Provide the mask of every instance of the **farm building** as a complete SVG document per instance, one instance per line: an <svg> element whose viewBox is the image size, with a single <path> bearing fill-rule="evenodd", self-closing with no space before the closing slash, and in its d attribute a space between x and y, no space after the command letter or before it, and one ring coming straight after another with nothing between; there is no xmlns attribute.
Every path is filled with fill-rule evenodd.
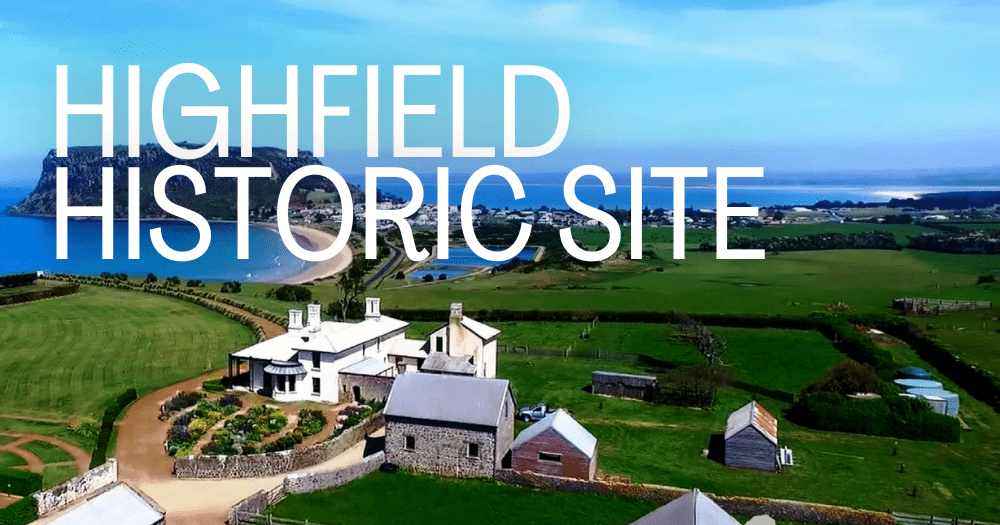
<svg viewBox="0 0 1000 525"><path fill-rule="evenodd" d="M464 477L494 477L495 471L510 461L510 448L514 437L513 433L515 410L513 395L508 380L420 373L400 375L394 382L384 413L386 433L385 448L387 461L412 470L436 474Z"/></svg>
<svg viewBox="0 0 1000 525"><path fill-rule="evenodd" d="M565 411L559 409L521 432L514 441L511 447L513 471L529 471L547 475L588 480L592 480L596 474L597 464L597 439Z"/></svg>
<svg viewBox="0 0 1000 525"><path fill-rule="evenodd" d="M428 335L428 351L432 354L440 354L434 361L425 362L420 371L431 371L439 373L454 373L491 378L496 377L497 354L496 349L497 341L500 331L463 315L463 303L451 303L449 321ZM429 365L438 368L424 370ZM471 365L470 369L462 363Z"/></svg>
<svg viewBox="0 0 1000 525"><path fill-rule="evenodd" d="M725 434L725 465L735 467L774 471L779 468L778 451L778 423L774 416L754 400L729 416Z"/></svg>
<svg viewBox="0 0 1000 525"><path fill-rule="evenodd" d="M656 377L599 371L593 371L592 376L592 393L633 399L646 400L650 398L657 385Z"/></svg>
<svg viewBox="0 0 1000 525"><path fill-rule="evenodd" d="M741 525L738 521L727 513L713 501L698 490L695 489L635 521L630 525Z"/></svg>

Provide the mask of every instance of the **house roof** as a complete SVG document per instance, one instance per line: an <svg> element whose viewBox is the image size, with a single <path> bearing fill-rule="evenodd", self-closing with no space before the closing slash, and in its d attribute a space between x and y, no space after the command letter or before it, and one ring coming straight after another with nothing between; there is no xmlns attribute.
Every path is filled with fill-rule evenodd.
<svg viewBox="0 0 1000 525"><path fill-rule="evenodd" d="M441 352L432 352L426 359L420 369L421 371L451 374L471 375L475 375L476 371L476 366L469 362L469 356L449 356Z"/></svg>
<svg viewBox="0 0 1000 525"><path fill-rule="evenodd" d="M386 353L392 356L397 356L419 358L427 358L428 352L426 348L427 342L423 340L415 340L403 338L395 338L387 342Z"/></svg>
<svg viewBox="0 0 1000 525"><path fill-rule="evenodd" d="M695 489L635 521L630 525L741 525L738 521L727 513L713 501L698 490Z"/></svg>
<svg viewBox="0 0 1000 525"><path fill-rule="evenodd" d="M75 506L51 521L48 525L104 525L110 523L114 523L118 525L152 525L163 519L163 511L140 493L125 484L121 483Z"/></svg>
<svg viewBox="0 0 1000 525"><path fill-rule="evenodd" d="M357 323L346 323L326 321L320 323L319 330L314 332L308 327L291 331L276 337L261 342L232 354L235 357L283 361L292 361L300 350L313 351L336 354L384 336L408 326L407 322L383 315L378 319L370 319Z"/></svg>
<svg viewBox="0 0 1000 525"><path fill-rule="evenodd" d="M778 444L778 425L777 420L774 416L755 401L751 402L731 414L728 419L725 435L726 440L751 425L769 440L776 445Z"/></svg>
<svg viewBox="0 0 1000 525"><path fill-rule="evenodd" d="M461 320L462 325L484 340L489 340L499 335L500 330L494 328L474 320L464 315Z"/></svg>
<svg viewBox="0 0 1000 525"><path fill-rule="evenodd" d="M361 375L376 376L391 369L393 366L383 361L370 357L365 359L344 368L339 372L343 373Z"/></svg>
<svg viewBox="0 0 1000 525"><path fill-rule="evenodd" d="M497 427L501 417L506 396L511 389L507 380L436 374L408 373L395 378L384 413L388 417L403 417L427 420Z"/></svg>
<svg viewBox="0 0 1000 525"><path fill-rule="evenodd" d="M521 432L512 443L511 448L515 449L547 430L552 429L575 448L588 457L594 457L598 440L564 410L559 409Z"/></svg>

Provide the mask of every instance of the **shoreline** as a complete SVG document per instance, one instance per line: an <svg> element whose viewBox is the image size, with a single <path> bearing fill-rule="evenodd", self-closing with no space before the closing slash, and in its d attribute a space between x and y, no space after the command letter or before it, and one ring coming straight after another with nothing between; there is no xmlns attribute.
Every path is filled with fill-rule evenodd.
<svg viewBox="0 0 1000 525"><path fill-rule="evenodd" d="M350 265L353 259L353 253L349 244L345 248L328 260L316 262L308 262L306 267L301 271L285 276L273 284L302 284L330 278L346 270ZM336 236L324 231L302 225L291 224L290 229L296 240L310 249L315 251L324 249L332 245L336 240ZM272 223L251 223L251 225L278 233L277 225Z"/></svg>

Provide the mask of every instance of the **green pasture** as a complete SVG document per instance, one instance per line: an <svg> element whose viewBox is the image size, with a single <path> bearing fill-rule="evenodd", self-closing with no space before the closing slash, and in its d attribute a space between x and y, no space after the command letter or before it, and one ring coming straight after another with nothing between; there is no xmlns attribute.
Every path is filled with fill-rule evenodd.
<svg viewBox="0 0 1000 525"><path fill-rule="evenodd" d="M67 452L58 446L42 441L31 441L18 447L32 453L40 459L44 464L69 462L73 461L73 457Z"/></svg>
<svg viewBox="0 0 1000 525"><path fill-rule="evenodd" d="M200 306L156 295L82 285L79 293L71 296L0 308L0 413L61 419L75 416L98 417L106 404L126 388L136 387L140 395L225 365L227 354L252 342L251 333L246 327Z"/></svg>
<svg viewBox="0 0 1000 525"><path fill-rule="evenodd" d="M308 521L319 524L345 523L364 524L392 523L398 521L400 509L405 509L406 522L412 524L463 525L471 522L496 525L544 525L566 523L581 524L626 525L657 508L655 503L630 498L533 490L480 479L454 479L403 472L388 474L377 472L340 487L306 494L290 495L267 511L276 517ZM778 522L779 525L796 525L789 522ZM750 518L740 517L742 523Z"/></svg>

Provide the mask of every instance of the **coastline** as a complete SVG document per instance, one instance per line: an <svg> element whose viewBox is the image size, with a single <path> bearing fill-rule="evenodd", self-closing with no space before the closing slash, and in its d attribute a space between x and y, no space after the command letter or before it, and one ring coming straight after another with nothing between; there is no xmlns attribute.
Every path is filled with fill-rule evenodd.
<svg viewBox="0 0 1000 525"><path fill-rule="evenodd" d="M311 263L302 271L285 277L275 284L302 284L318 280L326 279L336 275L346 270L353 260L353 253L349 244L345 248L328 260ZM332 245L336 240L336 236L322 230L300 225L289 225L293 235L300 244L306 244L310 250L322 250ZM277 225L269 223L253 223L254 226L265 228L277 233Z"/></svg>

